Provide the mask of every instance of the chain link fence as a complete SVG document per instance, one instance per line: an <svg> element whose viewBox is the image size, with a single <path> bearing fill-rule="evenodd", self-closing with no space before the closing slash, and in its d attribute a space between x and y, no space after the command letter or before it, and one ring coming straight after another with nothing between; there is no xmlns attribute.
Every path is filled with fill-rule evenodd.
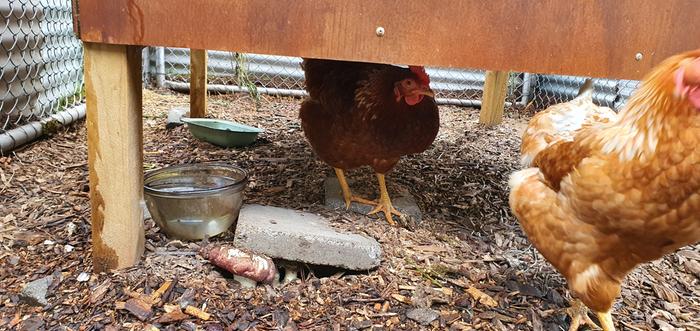
<svg viewBox="0 0 700 331"><path fill-rule="evenodd" d="M82 103L84 94L83 86L82 49L80 41L74 36L72 28L71 0L0 0L0 16L4 24L0 25L0 133L30 121L43 118L60 111Z"/></svg>
<svg viewBox="0 0 700 331"><path fill-rule="evenodd" d="M300 66L302 58L254 54L244 54L209 50L208 81L211 90L219 92L247 92L299 96L305 95L303 82L304 74ZM509 107L541 109L553 104L570 100L575 97L585 77L534 74L512 72L510 76L506 101ZM435 90L438 103L467 106L480 106L485 82L485 71L477 69L461 69L428 67L426 69L431 78L431 87ZM160 78L164 87L187 90L189 79L189 50L181 48L165 48L159 54L151 51L150 68L157 68L151 73ZM639 81L602 79L594 79L595 90L593 102L619 110L630 95L638 86Z"/></svg>
<svg viewBox="0 0 700 331"><path fill-rule="evenodd" d="M250 91L260 93L300 96L304 94L304 74L301 68L301 58L254 54L245 54L216 51L208 51L208 83L212 91L230 92ZM485 78L485 70L426 67L426 70L431 78L431 87L435 90L438 103L468 106L480 106ZM157 69L151 73L162 78L164 86L186 91L190 73L189 49L179 48L165 48L159 56L157 52L149 52L154 55L148 67ZM506 102L513 105L526 105L528 100L524 93L530 90L525 85L531 81L532 75L519 73L510 74L509 91Z"/></svg>
<svg viewBox="0 0 700 331"><path fill-rule="evenodd" d="M583 84L586 78L574 76L550 75L535 75L534 89L533 93L534 97L533 102L534 109L543 109L550 105L570 100L575 98L581 85ZM594 90L593 99L596 104L612 108L618 110L623 107L626 101L639 86L640 81L628 80L621 80L603 79L593 78Z"/></svg>

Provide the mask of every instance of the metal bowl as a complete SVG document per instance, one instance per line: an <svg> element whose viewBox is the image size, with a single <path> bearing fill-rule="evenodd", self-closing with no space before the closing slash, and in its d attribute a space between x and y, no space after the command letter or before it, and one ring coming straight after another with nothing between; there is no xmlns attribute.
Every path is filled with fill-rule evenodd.
<svg viewBox="0 0 700 331"><path fill-rule="evenodd" d="M167 236L175 239L188 240L199 240L207 236L212 237L225 231L236 222L243 200L242 195L248 180L247 172L240 168L222 163L203 163L198 164L170 166L147 173L144 178L144 196L147 207L154 221Z"/></svg>

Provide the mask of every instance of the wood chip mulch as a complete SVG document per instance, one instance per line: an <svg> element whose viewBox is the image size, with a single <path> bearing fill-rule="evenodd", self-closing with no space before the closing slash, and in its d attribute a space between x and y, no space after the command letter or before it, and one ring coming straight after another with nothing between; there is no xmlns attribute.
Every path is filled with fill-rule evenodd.
<svg viewBox="0 0 700 331"><path fill-rule="evenodd" d="M299 99L266 97L258 110L251 99L242 95L211 96L210 115L265 128L260 140L246 149L223 149L195 140L183 126L167 131L164 124L169 108L188 105L188 96L165 91L144 91L144 96L144 170L174 164L219 160L241 165L252 173L245 201L316 212L329 218L336 228L372 236L382 244L384 259L379 269L360 273L334 269L304 268L300 279L279 288L264 286L245 290L225 272L195 254L198 244L168 240L149 219L146 223L146 253L139 265L109 274L92 274L86 138L84 122L60 130L55 135L0 158L0 329L37 330L463 330L564 330L570 322L565 312L570 296L564 280L529 244L507 207L507 175L517 167L519 136L530 115L511 109L503 125L487 128L478 125L478 109L441 107L441 131L434 145L425 153L404 158L387 177L390 192L405 188L413 194L424 213L424 221L413 230L389 227L385 222L350 212L326 210L323 206L323 178L332 175L332 169L317 159L305 141L297 118ZM613 315L620 330L700 330L700 247L694 246L638 268L626 280ZM28 282L52 275L46 296L49 305L38 307L27 305L20 292ZM370 168L349 171L355 191L364 195L376 197L376 182ZM217 241L232 240L229 232Z"/></svg>

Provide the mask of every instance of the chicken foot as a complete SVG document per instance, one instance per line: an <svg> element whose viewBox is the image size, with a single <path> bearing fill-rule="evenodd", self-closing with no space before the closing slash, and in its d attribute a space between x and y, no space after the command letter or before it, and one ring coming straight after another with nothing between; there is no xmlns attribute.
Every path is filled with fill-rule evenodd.
<svg viewBox="0 0 700 331"><path fill-rule="evenodd" d="M588 315L589 310L579 299L575 299L570 302L570 307L566 308L566 312L571 318L571 323L568 331L577 331L580 327L584 325L588 325L594 329L600 330L601 329ZM614 329L610 330L604 329L606 331L614 331Z"/></svg>
<svg viewBox="0 0 700 331"><path fill-rule="evenodd" d="M397 224L393 219L393 215L396 215L400 217L404 215L394 208L392 204L386 187L385 178L383 174L378 173L376 174L379 184L380 192L380 196L378 201L374 203L377 206L367 214L371 215L380 212L380 211L384 213L386 219L390 225L394 226Z"/></svg>
<svg viewBox="0 0 700 331"><path fill-rule="evenodd" d="M598 312L597 315L598 318L603 330L606 331L615 331L615 327L612 318L610 311L606 312Z"/></svg>
<svg viewBox="0 0 700 331"><path fill-rule="evenodd" d="M346 205L346 209L349 209L353 201L356 202L373 206L376 205L376 202L363 198L353 195L346 180L343 169L335 168L334 169L337 177L341 187L342 192Z"/></svg>

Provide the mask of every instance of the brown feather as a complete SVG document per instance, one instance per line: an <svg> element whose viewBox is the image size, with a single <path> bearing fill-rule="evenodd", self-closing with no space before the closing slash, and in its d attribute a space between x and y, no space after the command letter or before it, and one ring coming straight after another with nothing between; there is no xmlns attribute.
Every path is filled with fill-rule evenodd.
<svg viewBox="0 0 700 331"><path fill-rule="evenodd" d="M543 145L531 164L536 167L515 172L511 177L510 206L533 245L567 278L571 290L588 306L600 312L608 311L619 294L620 282L636 265L659 258L673 250L700 241L700 149L700 111L687 98L674 94L674 75L683 63L700 57L700 49L669 58L653 69L616 119L605 123L593 123L576 131L572 137L557 141L557 131L548 131L550 143ZM542 122L533 118L531 132L538 132L535 126Z"/></svg>
<svg viewBox="0 0 700 331"><path fill-rule="evenodd" d="M538 167L543 174L547 185L557 192L560 188L560 183L563 178L570 174L574 169L583 159L589 155L590 149L585 146L577 144L572 141L565 141L561 140L551 145L546 149L537 154L533 162L533 167Z"/></svg>
<svg viewBox="0 0 700 331"><path fill-rule="evenodd" d="M303 63L306 79L306 88L310 95L302 104L300 111L300 118L305 136L315 152L323 161L336 168L349 169L369 165L378 173L385 173L392 169L403 155L422 152L430 146L436 137L439 127L439 118L438 109L434 99L426 97L418 104L411 106L402 101L396 101L394 94L394 84L406 78L420 80L416 73L406 68L381 64L309 59L305 59Z"/></svg>

